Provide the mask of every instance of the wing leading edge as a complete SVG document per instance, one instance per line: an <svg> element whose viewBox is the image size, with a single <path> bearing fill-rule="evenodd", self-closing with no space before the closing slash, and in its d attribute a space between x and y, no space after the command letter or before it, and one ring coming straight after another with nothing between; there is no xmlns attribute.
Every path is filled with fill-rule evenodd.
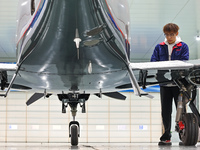
<svg viewBox="0 0 200 150"><path fill-rule="evenodd" d="M198 61L185 61L175 60L173 61L166 61L152 62L136 63L132 63L130 64L132 69L135 70L162 70L171 69L173 70L180 69L178 70L182 69L186 69L193 68L197 62L200 62L200 60Z"/></svg>

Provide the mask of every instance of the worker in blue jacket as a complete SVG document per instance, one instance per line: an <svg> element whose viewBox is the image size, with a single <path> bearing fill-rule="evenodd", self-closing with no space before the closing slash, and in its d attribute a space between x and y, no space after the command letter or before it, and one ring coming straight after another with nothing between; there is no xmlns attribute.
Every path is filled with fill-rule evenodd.
<svg viewBox="0 0 200 150"><path fill-rule="evenodd" d="M163 27L163 31L165 36L165 41L157 45L155 48L151 58L151 61L161 61L182 60L188 60L189 58L189 49L186 43L182 42L181 38L178 36L179 32L178 33L179 28L177 24L172 23L168 23ZM180 92L179 88L176 85L172 84L168 84L166 85L160 85L160 89L161 107L161 112L163 124L165 129L164 134L160 137L160 141L157 145L171 145L171 122L172 106L172 102L173 98L177 107L178 96Z"/></svg>

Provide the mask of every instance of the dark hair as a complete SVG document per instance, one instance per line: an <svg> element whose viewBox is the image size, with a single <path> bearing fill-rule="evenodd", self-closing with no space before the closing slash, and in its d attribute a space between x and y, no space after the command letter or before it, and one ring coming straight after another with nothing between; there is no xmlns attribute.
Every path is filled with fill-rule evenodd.
<svg viewBox="0 0 200 150"><path fill-rule="evenodd" d="M177 33L179 29L179 26L173 23L169 23L167 24L163 27L163 31L164 33L169 32Z"/></svg>

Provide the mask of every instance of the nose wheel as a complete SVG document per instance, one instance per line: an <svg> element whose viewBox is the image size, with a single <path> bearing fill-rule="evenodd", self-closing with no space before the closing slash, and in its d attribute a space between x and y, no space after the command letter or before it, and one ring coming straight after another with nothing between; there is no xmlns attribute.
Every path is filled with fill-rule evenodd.
<svg viewBox="0 0 200 150"><path fill-rule="evenodd" d="M69 124L69 137L71 137L71 145L73 146L77 146L78 144L78 139L80 135L80 127L78 122L76 121L71 121Z"/></svg>

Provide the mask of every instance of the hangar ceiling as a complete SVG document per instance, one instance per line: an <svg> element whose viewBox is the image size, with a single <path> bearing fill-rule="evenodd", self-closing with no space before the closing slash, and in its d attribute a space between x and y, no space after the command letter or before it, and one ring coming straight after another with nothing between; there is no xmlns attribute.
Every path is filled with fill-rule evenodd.
<svg viewBox="0 0 200 150"><path fill-rule="evenodd" d="M190 49L190 59L195 59L200 58L200 51L199 53L200 45L200 41L196 41L196 37L200 29L200 0L128 0L130 5L131 27L131 61L134 62L145 61L149 61L153 51L156 44L161 42L164 40L164 36L162 32L162 29L164 25L170 22L173 22L178 24L180 28L179 33L183 41L187 43ZM16 18L17 8L18 4L18 0L0 0L0 62L11 62L16 61L15 42Z"/></svg>

